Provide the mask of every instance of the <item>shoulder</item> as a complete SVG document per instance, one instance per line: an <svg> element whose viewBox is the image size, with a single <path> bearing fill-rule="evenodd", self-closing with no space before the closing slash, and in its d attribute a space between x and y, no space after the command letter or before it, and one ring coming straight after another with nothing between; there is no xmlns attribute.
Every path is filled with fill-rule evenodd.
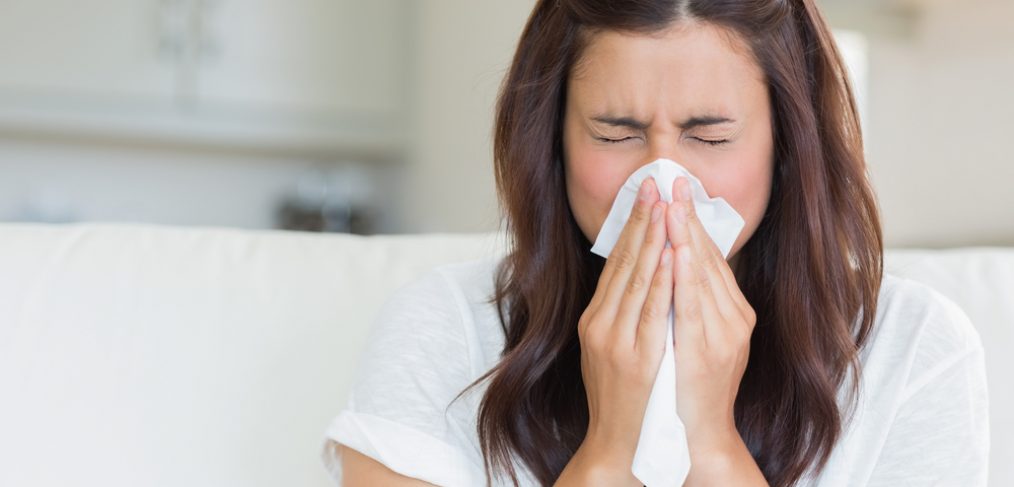
<svg viewBox="0 0 1014 487"><path fill-rule="evenodd" d="M954 301L927 285L917 281L885 273L879 296L875 328L879 328L876 334L882 334L897 346L904 344L918 348L939 358L946 355L960 354L981 348L981 338L968 316Z"/></svg>
<svg viewBox="0 0 1014 487"><path fill-rule="evenodd" d="M968 316L954 301L923 283L885 273L879 296L875 321L870 337L859 355L863 368L863 382L876 390L881 401L903 402L923 387L947 373L963 368L984 375L981 365L983 350L980 336Z"/></svg>
<svg viewBox="0 0 1014 487"><path fill-rule="evenodd" d="M410 317L414 322L431 324L454 328L460 328L463 321L466 325L493 293L493 270L500 259L488 258L438 265L422 272L398 287L389 295L382 305L377 325L381 326L393 318Z"/></svg>
<svg viewBox="0 0 1014 487"><path fill-rule="evenodd" d="M424 271L396 289L387 302L393 301L399 304L434 302L446 305L467 306L474 303L483 301L486 297L492 295L495 271L502 259L498 257L488 257L459 262L441 264Z"/></svg>
<svg viewBox="0 0 1014 487"><path fill-rule="evenodd" d="M497 268L502 261L502 257L488 257L440 265L435 267L425 274L424 278L435 279L437 275L442 279L447 289L453 296L458 303L473 307L491 299L494 289L494 280Z"/></svg>
<svg viewBox="0 0 1014 487"><path fill-rule="evenodd" d="M859 416L850 424L826 476L829 481L849 479L842 484L896 485L900 482L915 482L921 485L984 485L989 446L988 397L982 344L977 331L964 311L953 301L931 287L913 280L884 274L873 332L860 354L862 366Z"/></svg>
<svg viewBox="0 0 1014 487"><path fill-rule="evenodd" d="M491 302L494 289L494 273L500 259L491 257L439 265L423 271L395 289L383 302L372 324L362 361L363 368L377 370L387 368L379 362L393 361L409 368L440 363L440 370L455 368L461 375L471 379L488 369L490 352L502 344L503 334L498 328L495 307Z"/></svg>
<svg viewBox="0 0 1014 487"><path fill-rule="evenodd" d="M492 367L499 360L505 337L504 328L494 298L497 271L504 261L502 255L437 266L432 272L442 275L455 302L462 320L462 328L474 349L474 366L478 375Z"/></svg>

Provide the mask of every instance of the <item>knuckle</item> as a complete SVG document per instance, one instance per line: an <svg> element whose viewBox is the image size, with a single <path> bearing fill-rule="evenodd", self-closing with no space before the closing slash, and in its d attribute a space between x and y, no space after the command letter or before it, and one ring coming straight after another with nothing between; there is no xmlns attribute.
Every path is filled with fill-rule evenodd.
<svg viewBox="0 0 1014 487"><path fill-rule="evenodd" d="M620 249L614 259L615 264L614 265L616 270L622 269L626 269L631 267L635 264L636 260L636 256L628 249Z"/></svg>
<svg viewBox="0 0 1014 487"><path fill-rule="evenodd" d="M659 320L661 317L661 311L658 306L654 305L648 302L642 309L641 314L641 319L642 323L650 323Z"/></svg>
<svg viewBox="0 0 1014 487"><path fill-rule="evenodd" d="M712 255L708 254L702 261L702 266L705 270L709 271L719 271L718 261Z"/></svg>
<svg viewBox="0 0 1014 487"><path fill-rule="evenodd" d="M657 243L660 237L657 231L657 229L649 228L642 242L642 248L646 249L650 248Z"/></svg>
<svg viewBox="0 0 1014 487"><path fill-rule="evenodd" d="M691 276L691 280L694 286L701 288L705 288L709 287L710 283L708 278L706 274L699 267Z"/></svg>
<svg viewBox="0 0 1014 487"><path fill-rule="evenodd" d="M684 205L686 216L688 221L690 221L697 218L696 210L694 202L689 202Z"/></svg>
<svg viewBox="0 0 1014 487"><path fill-rule="evenodd" d="M659 225L654 225L647 230L645 240L645 244L653 244L658 242L664 238L665 234L665 230L663 226Z"/></svg>
<svg viewBox="0 0 1014 487"><path fill-rule="evenodd" d="M652 206L652 205L639 201L635 203L633 211L629 219L629 221L637 223L642 223L648 220Z"/></svg>
<svg viewBox="0 0 1014 487"><path fill-rule="evenodd" d="M755 327L757 321L757 317L756 312L752 307L746 305L745 312L745 316L746 322L748 326L751 330Z"/></svg>
<svg viewBox="0 0 1014 487"><path fill-rule="evenodd" d="M648 281L642 273L636 273L630 277L626 290L628 295L636 295L643 289L648 285Z"/></svg>
<svg viewBox="0 0 1014 487"><path fill-rule="evenodd" d="M670 268L663 266L658 268L655 272L653 277L653 281L656 286L660 288L664 288L668 281L671 276Z"/></svg>

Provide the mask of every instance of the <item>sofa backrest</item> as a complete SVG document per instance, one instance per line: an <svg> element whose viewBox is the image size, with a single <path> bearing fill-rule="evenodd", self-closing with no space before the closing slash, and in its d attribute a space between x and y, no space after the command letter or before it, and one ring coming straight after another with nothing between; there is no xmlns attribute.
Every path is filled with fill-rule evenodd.
<svg viewBox="0 0 1014 487"><path fill-rule="evenodd" d="M64 486L223 486L331 485L318 456L324 427L343 406L360 348L379 307L394 290L435 265L503 254L503 236L494 233L370 236L224 228L94 223L61 225L0 223L0 459L0 485ZM1014 395L1007 372L1013 369L1014 317L1014 249L967 249L943 251L890 251L887 269L928 283L956 301L971 317L986 344L992 406L994 459L1014 458ZM1014 485L1011 464L993 460L992 485Z"/></svg>

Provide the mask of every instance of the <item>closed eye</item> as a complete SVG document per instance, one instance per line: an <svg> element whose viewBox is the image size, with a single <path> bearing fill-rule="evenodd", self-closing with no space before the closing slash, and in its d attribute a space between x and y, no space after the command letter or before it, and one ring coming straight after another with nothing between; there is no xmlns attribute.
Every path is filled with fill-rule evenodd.
<svg viewBox="0 0 1014 487"><path fill-rule="evenodd" d="M694 138L695 140L711 145L718 145L723 144L729 142L729 139L713 140L703 139L695 137Z"/></svg>
<svg viewBox="0 0 1014 487"><path fill-rule="evenodd" d="M714 146L721 145L729 142L729 139L713 140L704 139L696 137L693 137L693 139L706 144ZM607 143L618 143L633 139L636 139L636 137L626 137L618 139L613 139L601 137L596 137L596 140Z"/></svg>
<svg viewBox="0 0 1014 487"><path fill-rule="evenodd" d="M619 139L613 139L600 137L596 137L596 140L603 142L610 143L618 143L633 139L635 139L635 137L626 137Z"/></svg>

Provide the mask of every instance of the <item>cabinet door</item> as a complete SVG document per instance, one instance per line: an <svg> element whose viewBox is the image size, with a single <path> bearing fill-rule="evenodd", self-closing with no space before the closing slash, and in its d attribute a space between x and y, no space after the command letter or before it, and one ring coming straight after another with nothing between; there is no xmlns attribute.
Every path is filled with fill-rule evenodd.
<svg viewBox="0 0 1014 487"><path fill-rule="evenodd" d="M160 58L158 50L158 6L155 1L121 0L3 0L0 12L0 95L21 103L38 98L48 104L66 104L70 99L89 104L99 99L120 101L130 99L170 101L174 88L174 67L171 60Z"/></svg>
<svg viewBox="0 0 1014 487"><path fill-rule="evenodd" d="M200 55L196 90L199 104L208 107L238 107L246 109L262 109L279 114L304 114L367 121L397 117L403 112L408 74L408 27L412 11L411 0L214 0L207 4L203 47Z"/></svg>

